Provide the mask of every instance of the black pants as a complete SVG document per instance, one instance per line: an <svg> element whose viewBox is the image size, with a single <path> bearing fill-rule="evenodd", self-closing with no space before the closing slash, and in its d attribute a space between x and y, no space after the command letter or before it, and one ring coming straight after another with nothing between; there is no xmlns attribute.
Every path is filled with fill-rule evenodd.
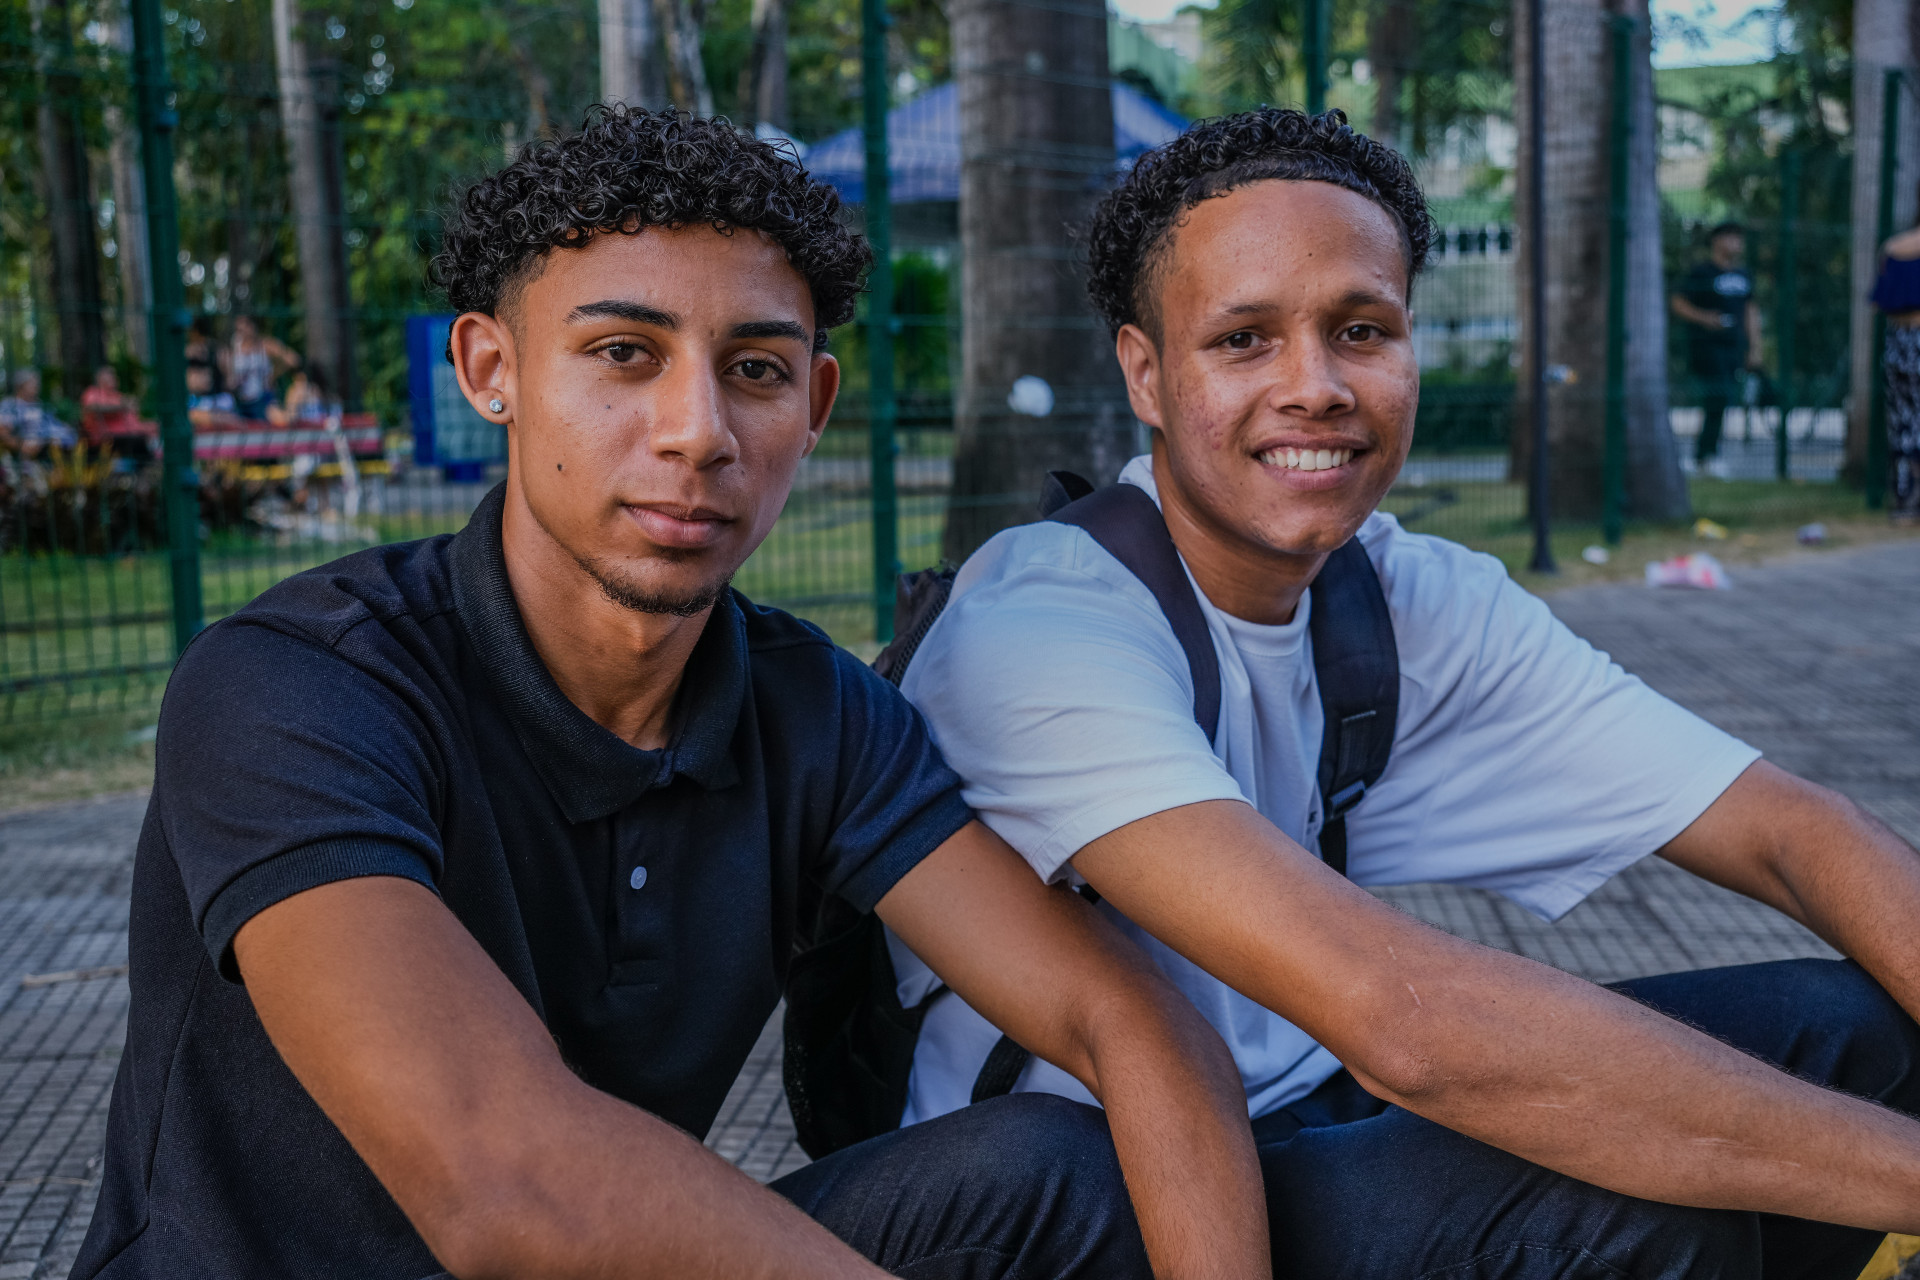
<svg viewBox="0 0 1920 1280"><path fill-rule="evenodd" d="M911 1280L1146 1280L1151 1272L1102 1112L1052 1095L1025 1092L994 1099L835 1153L771 1185L881 1268Z"/></svg>
<svg viewBox="0 0 1920 1280"><path fill-rule="evenodd" d="M1302 1101L1254 1122L1269 1201L1276 1276L1306 1280L1837 1280L1853 1280L1878 1246L1880 1234L1770 1215L1676 1207L1619 1195L1552 1172L1377 1101L1343 1072ZM1621 984L1615 989L1802 1077L1910 1112L1920 1111L1920 1029L1858 966L1839 961L1788 961L1655 977Z"/></svg>
<svg viewBox="0 0 1920 1280"><path fill-rule="evenodd" d="M1703 347L1695 349L1691 358L1691 371L1699 391L1703 414L1701 429L1696 439L1695 456L1697 462L1702 463L1717 455L1722 437L1725 414L1729 407L1743 398L1740 375L1745 363L1745 352L1737 347Z"/></svg>

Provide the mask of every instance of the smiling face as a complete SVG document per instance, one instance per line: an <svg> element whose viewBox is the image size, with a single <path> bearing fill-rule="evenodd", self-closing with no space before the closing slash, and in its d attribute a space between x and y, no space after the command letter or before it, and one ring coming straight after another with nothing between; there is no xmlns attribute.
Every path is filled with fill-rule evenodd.
<svg viewBox="0 0 1920 1280"><path fill-rule="evenodd" d="M509 533L521 504L542 536L595 579L608 599L641 612L694 614L707 607L766 534L783 508L799 462L817 441L838 386L837 363L813 352L814 314L808 286L779 247L754 230L722 234L705 225L596 236L585 248L551 250L496 318L469 312L456 322L453 345L469 401L488 418L509 424Z"/></svg>
<svg viewBox="0 0 1920 1280"><path fill-rule="evenodd" d="M1393 217L1371 200L1328 183L1265 179L1198 203L1179 222L1145 286L1153 292L1158 341L1133 325L1122 329L1116 344L1136 414L1155 431L1155 476L1169 524L1198 579L1216 604L1249 619L1277 621L1293 612L1287 581L1309 579L1323 557L1349 539L1388 491L1410 447L1419 373L1412 343L1407 250Z"/></svg>

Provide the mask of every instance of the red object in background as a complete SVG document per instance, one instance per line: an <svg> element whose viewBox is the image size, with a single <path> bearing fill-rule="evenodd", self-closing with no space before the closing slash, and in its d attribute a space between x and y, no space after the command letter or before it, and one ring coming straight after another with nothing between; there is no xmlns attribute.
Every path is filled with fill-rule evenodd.
<svg viewBox="0 0 1920 1280"><path fill-rule="evenodd" d="M83 392L81 398L81 431L88 441L95 446L105 445L113 439L138 436L149 437L157 435L157 424L139 419L127 399L120 392L90 385Z"/></svg>
<svg viewBox="0 0 1920 1280"><path fill-rule="evenodd" d="M198 459L241 459L251 461L282 459L305 453L331 459L335 452L334 439L322 423L305 421L282 427L228 413L213 412L196 415L194 453ZM340 429L354 457L376 457L382 454L382 431L377 417L370 413L341 414Z"/></svg>

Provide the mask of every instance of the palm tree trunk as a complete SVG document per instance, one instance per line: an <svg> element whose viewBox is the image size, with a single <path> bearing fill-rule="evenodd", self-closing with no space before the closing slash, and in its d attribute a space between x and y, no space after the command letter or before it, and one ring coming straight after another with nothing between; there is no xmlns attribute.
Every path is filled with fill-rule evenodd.
<svg viewBox="0 0 1920 1280"><path fill-rule="evenodd" d="M1112 179L1114 158L1105 10L1100 0L1059 0L1042 7L1002 0L955 0L950 15L961 112L962 379L956 405L954 474L943 552L957 562L999 529L1033 518L1045 470L1069 467L1100 483L1112 479L1136 445L1136 429L1108 334L1088 305L1070 231ZM1016 380L1024 377L1042 378L1051 390L1051 411L1042 417L1014 412L1008 401Z"/></svg>
<svg viewBox="0 0 1920 1280"><path fill-rule="evenodd" d="M1627 0L1626 12L1638 22L1634 41L1632 131L1630 139L1628 209L1629 232L1626 289L1626 514L1635 519L1678 522L1691 516L1690 497L1671 429L1668 374L1668 307L1661 238L1660 197L1657 184L1658 126L1651 62L1651 34L1648 0Z"/></svg>
<svg viewBox="0 0 1920 1280"><path fill-rule="evenodd" d="M1628 513L1667 520L1687 514L1686 493L1667 421L1665 293L1661 272L1657 154L1645 0L1544 0L1545 119L1538 130L1528 116L1528 94L1515 92L1520 138L1519 172L1526 173L1532 146L1544 145L1550 235L1543 246L1521 241L1518 276L1523 354L1532 320L1525 305L1533 270L1546 270L1551 511L1557 519L1596 520L1602 511L1606 402L1611 90L1610 20L1621 13L1639 19L1643 37L1636 43L1628 192L1629 246L1627 268ZM1523 368L1510 458L1514 477L1529 475L1532 448L1530 399L1535 382L1529 356ZM1526 76L1532 33L1527 0L1515 0L1515 74ZM1523 181L1517 193L1522 227L1534 194Z"/></svg>
<svg viewBox="0 0 1920 1280"><path fill-rule="evenodd" d="M667 75L674 105L701 117L710 117L714 111L712 95L701 56L701 24L692 0L653 0L655 17L664 35L667 55Z"/></svg>
<svg viewBox="0 0 1920 1280"><path fill-rule="evenodd" d="M657 110L667 105L669 99L660 36L652 0L599 0L601 100Z"/></svg>
<svg viewBox="0 0 1920 1280"><path fill-rule="evenodd" d="M300 0L272 0L277 75L283 129L290 159L291 205L296 221L296 240L305 322L305 358L308 365L322 371L336 392L351 401L354 390L342 181L337 130L337 66L311 61L300 32Z"/></svg>
<svg viewBox="0 0 1920 1280"><path fill-rule="evenodd" d="M1368 127L1371 136L1391 146L1399 147L1400 124L1399 97L1405 70L1411 58L1415 16L1410 0L1375 0L1370 16L1368 31L1368 60L1375 91L1373 117Z"/></svg>
<svg viewBox="0 0 1920 1280"><path fill-rule="evenodd" d="M788 127L787 72L787 23L786 0L753 0L751 15L753 46L741 70L737 93L738 111L754 123L767 123L784 130Z"/></svg>
<svg viewBox="0 0 1920 1280"><path fill-rule="evenodd" d="M81 87L71 68L71 15L67 0L35 0L31 11L42 54L43 85L35 114L52 248L51 281L56 314L63 393L76 398L105 359L99 256L88 159L80 114Z"/></svg>
<svg viewBox="0 0 1920 1280"><path fill-rule="evenodd" d="M144 182L138 142L132 123L117 105L109 102L104 113L111 142L110 157L115 215L116 261L120 270L122 322L131 354L143 363L151 359L149 329L152 294L145 211ZM123 12L111 25L114 48L130 56L132 45L132 18Z"/></svg>

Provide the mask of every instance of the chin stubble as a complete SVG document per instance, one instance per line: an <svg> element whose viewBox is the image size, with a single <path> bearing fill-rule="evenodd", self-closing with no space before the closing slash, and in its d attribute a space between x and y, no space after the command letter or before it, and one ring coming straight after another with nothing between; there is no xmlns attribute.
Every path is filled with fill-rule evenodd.
<svg viewBox="0 0 1920 1280"><path fill-rule="evenodd" d="M729 588L732 574L728 573L714 581L679 595L648 591L611 573L595 558L576 556L576 563L596 582L607 599L617 605L638 613L684 617L696 616L717 604Z"/></svg>

